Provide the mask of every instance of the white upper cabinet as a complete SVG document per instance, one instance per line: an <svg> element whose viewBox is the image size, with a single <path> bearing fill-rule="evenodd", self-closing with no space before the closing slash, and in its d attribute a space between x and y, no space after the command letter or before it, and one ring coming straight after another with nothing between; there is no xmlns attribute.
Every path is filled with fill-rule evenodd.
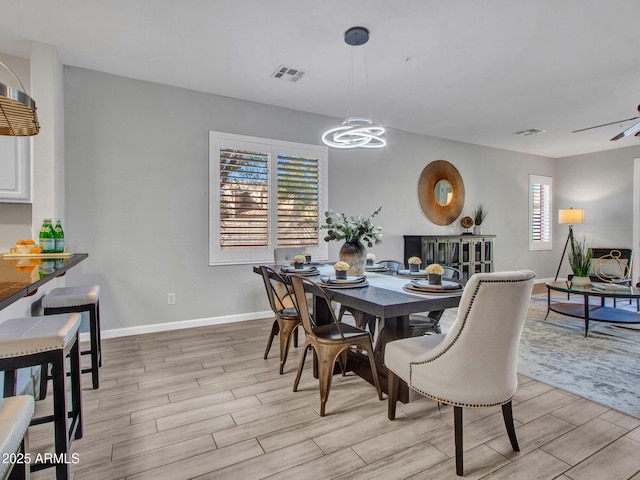
<svg viewBox="0 0 640 480"><path fill-rule="evenodd" d="M7 203L31 203L31 137L22 137L0 136L0 202Z"/></svg>

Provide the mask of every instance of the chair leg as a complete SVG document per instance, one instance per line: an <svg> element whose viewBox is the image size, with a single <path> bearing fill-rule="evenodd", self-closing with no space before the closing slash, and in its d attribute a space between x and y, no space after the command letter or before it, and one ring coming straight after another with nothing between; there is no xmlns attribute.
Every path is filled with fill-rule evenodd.
<svg viewBox="0 0 640 480"><path fill-rule="evenodd" d="M455 446L456 468L456 474L463 477L463 418L462 407L454 406L454 428Z"/></svg>
<svg viewBox="0 0 640 480"><path fill-rule="evenodd" d="M318 352L319 374L319 385L321 406L320 409L320 416L325 416L325 410L331 386L334 367L337 359L345 347L343 344L339 346L332 346L323 348Z"/></svg>
<svg viewBox="0 0 640 480"><path fill-rule="evenodd" d="M73 424L72 430L75 429L74 438L80 440L83 436L83 423L81 389L81 372L80 357L79 338L77 338L75 344L70 351L71 395L71 417Z"/></svg>
<svg viewBox="0 0 640 480"><path fill-rule="evenodd" d="M396 413L396 406L398 397L399 381L398 377L390 370L387 370L387 379L388 411L388 416L389 420L394 420Z"/></svg>
<svg viewBox="0 0 640 480"><path fill-rule="evenodd" d="M267 359L269 351L270 351L273 341L274 337L278 334L279 330L279 326L277 320L274 320L268 341L265 351L264 355L264 359Z"/></svg>
<svg viewBox="0 0 640 480"><path fill-rule="evenodd" d="M280 320L280 366L279 373L283 375L284 366L286 362L291 341L292 333L295 332L299 323L285 320Z"/></svg>
<svg viewBox="0 0 640 480"><path fill-rule="evenodd" d="M293 391L297 393L298 386L301 378L302 370L303 370L307 352L310 348L313 349L312 345L307 341L305 341L304 349L300 361L295 381L294 382Z"/></svg>
<svg viewBox="0 0 640 480"><path fill-rule="evenodd" d="M96 306L94 303L89 310L90 331L91 351L90 355L91 357L91 367L89 370L92 377L92 383L93 389L99 389L99 368L100 356L99 329Z"/></svg>
<svg viewBox="0 0 640 480"><path fill-rule="evenodd" d="M512 402L510 401L507 403L502 405L502 409L503 417L504 421L511 444L514 451L520 451L517 439L513 420L512 407Z"/></svg>
<svg viewBox="0 0 640 480"><path fill-rule="evenodd" d="M298 341L299 343L298 334L298 326L295 327L293 334L293 344L296 349L299 346Z"/></svg>
<svg viewBox="0 0 640 480"><path fill-rule="evenodd" d="M69 452L69 439L67 415L66 378L65 355L60 351L55 357L52 362L53 390L54 426L55 448L55 453L60 458L64 458ZM56 476L57 479L64 479L68 478L68 465L63 461L55 462Z"/></svg>
<svg viewBox="0 0 640 480"><path fill-rule="evenodd" d="M40 368L41 368L40 374L39 399L42 400L46 398L47 392L48 381L50 377L49 372L49 364L42 364Z"/></svg>
<svg viewBox="0 0 640 480"><path fill-rule="evenodd" d="M97 332L98 348L99 352L98 357L99 361L98 362L99 367L102 367L102 361L101 338L101 333L100 316L100 312L99 301L97 301L95 306L96 314Z"/></svg>

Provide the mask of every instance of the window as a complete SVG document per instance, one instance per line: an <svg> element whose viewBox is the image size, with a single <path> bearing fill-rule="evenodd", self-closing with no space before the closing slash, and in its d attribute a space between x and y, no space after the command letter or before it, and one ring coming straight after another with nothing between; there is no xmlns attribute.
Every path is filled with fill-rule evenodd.
<svg viewBox="0 0 640 480"><path fill-rule="evenodd" d="M327 147L293 143L215 132L210 133L210 265L273 262L273 249L277 247L298 247L302 250L311 251L314 257L324 259L328 254L327 244L323 241L319 227L327 209Z"/></svg>
<svg viewBox="0 0 640 480"><path fill-rule="evenodd" d="M552 250L552 178L547 176L529 175L529 250Z"/></svg>

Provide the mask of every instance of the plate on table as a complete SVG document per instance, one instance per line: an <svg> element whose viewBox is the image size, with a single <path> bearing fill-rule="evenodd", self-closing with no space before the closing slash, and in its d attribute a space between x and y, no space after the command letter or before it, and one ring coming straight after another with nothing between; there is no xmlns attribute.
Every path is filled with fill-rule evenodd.
<svg viewBox="0 0 640 480"><path fill-rule="evenodd" d="M423 270L416 272L411 272L407 269L402 269L404 270L399 270L393 274L400 277L411 278L427 278L428 274Z"/></svg>
<svg viewBox="0 0 640 480"><path fill-rule="evenodd" d="M462 286L457 282L453 281L444 280L443 279L441 285L429 284L428 280L420 279L412 280L410 285L415 289L419 289L427 291L433 291L456 290L461 290Z"/></svg>
<svg viewBox="0 0 640 480"><path fill-rule="evenodd" d="M383 272L388 271L388 267L386 265L378 264L372 264L374 265L369 265L365 266L365 271L374 272Z"/></svg>
<svg viewBox="0 0 640 480"><path fill-rule="evenodd" d="M303 266L302 268L288 267L281 267L281 272L286 274L292 273L304 276L309 276L318 275L319 273L318 269L314 266Z"/></svg>
<svg viewBox="0 0 640 480"><path fill-rule="evenodd" d="M461 287L457 289L437 289L429 290L424 288L416 287L413 283L409 283L404 285L403 289L408 292L426 295L457 295L463 293L463 288Z"/></svg>
<svg viewBox="0 0 640 480"><path fill-rule="evenodd" d="M348 276L346 280L344 279L336 279L334 275L333 277L326 277L321 279L321 281L317 282L318 285L325 288L345 289L352 288L359 288L366 287L369 285L364 276Z"/></svg>

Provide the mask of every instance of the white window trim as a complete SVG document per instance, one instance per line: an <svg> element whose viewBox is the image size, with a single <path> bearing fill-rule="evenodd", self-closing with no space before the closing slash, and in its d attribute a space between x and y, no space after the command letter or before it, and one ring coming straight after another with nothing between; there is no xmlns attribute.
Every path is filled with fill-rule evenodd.
<svg viewBox="0 0 640 480"><path fill-rule="evenodd" d="M318 158L320 170L319 187L320 198L319 207L319 225L324 221L324 212L328 210L328 147L322 146L296 143L220 132L209 131L209 265L233 265L240 264L273 263L274 259L273 249L278 248L276 231L277 219L277 198L270 195L269 224L270 226L268 248L238 249L232 249L224 250L220 248L219 234L220 218L220 209L215 207L220 205L220 190L219 186L220 172L219 152L221 147L244 149L250 144L257 145L263 151L271 153L269 187L271 193L276 191L276 175L270 173L276 171L277 154L293 154ZM305 250L310 251L314 259L323 260L328 260L328 244L322 240L324 234L319 230L319 247L301 247L301 251Z"/></svg>
<svg viewBox="0 0 640 480"><path fill-rule="evenodd" d="M553 244L553 177L548 176L529 174L528 191L529 198L528 205L529 209L528 222L528 235L529 251L537 251L552 250ZM549 185L551 194L549 204L549 214L550 218L549 227L549 242L533 242L533 203L532 184L540 184Z"/></svg>

